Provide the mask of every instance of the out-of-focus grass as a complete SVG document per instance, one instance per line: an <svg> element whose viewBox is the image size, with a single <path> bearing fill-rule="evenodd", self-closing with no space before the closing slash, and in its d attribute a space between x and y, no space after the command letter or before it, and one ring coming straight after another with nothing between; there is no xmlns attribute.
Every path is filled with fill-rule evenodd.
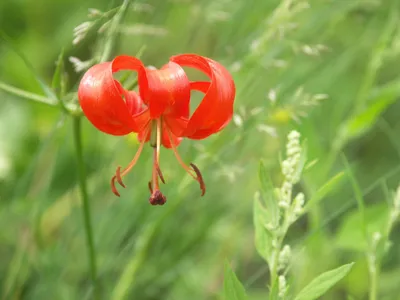
<svg viewBox="0 0 400 300"><path fill-rule="evenodd" d="M170 152L163 151L161 161L167 184L162 187L168 198L167 206L153 207L148 204L147 182L150 176L150 150L145 151L140 162L126 179L127 188L117 200L110 191L109 180L118 165L124 165L130 160L136 148L135 139L110 137L98 132L86 121L84 128L85 157L89 173L89 185L103 299L219 299L225 257L233 261L238 275L254 299L266 299L267 269L254 250L251 209L254 192L258 189L257 172L258 160L264 159L275 181L279 181L277 158L287 131L295 126L307 140L310 160L318 159L317 164L307 171L300 188L310 194L344 167L340 159L342 151L347 156L365 195L369 221L379 220L384 212L384 183L393 190L400 180L398 132L400 128L398 116L400 87L399 71L400 43L397 0L307 1L236 1L232 0L196 1L154 1L134 1L121 30L121 38L115 54L136 54L144 45L143 62L159 67L176 53L195 52L219 60L232 71L237 87L236 110L238 120L219 134L204 141L184 141L179 149L185 160L194 162L201 168L207 184L207 195L200 199L198 187L178 166ZM0 295L4 299L85 299L89 285L85 242L77 186L70 120L61 119L56 109L28 102L0 92ZM293 277L292 287L297 291L319 272L349 261L356 261L354 271L323 299L345 299L347 294L362 300L368 291L368 279L363 256L355 244L360 230L350 226L357 206L347 179L295 226L289 239L299 247L291 270ZM110 7L108 1L7 1L0 2L0 29L8 34L41 75L50 82L59 53L63 47L67 56L90 59L92 40L72 48L72 29L86 20L87 8L94 7L104 10ZM19 57L4 45L0 44L0 80L39 94L41 90ZM396 229L392 237L393 245L383 263L380 299L397 299L400 284L399 251L400 238ZM314 107L305 105L306 96L295 94L301 86L309 95L326 94L330 97ZM74 86L80 77L66 60L70 87ZM320 55L309 54L316 48L320 49ZM291 3L286 10L284 3Z"/></svg>

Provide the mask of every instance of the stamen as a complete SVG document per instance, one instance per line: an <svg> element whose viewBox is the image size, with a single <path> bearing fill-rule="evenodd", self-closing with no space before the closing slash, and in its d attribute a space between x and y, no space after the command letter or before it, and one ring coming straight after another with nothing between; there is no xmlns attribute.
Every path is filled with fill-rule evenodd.
<svg viewBox="0 0 400 300"><path fill-rule="evenodd" d="M205 196L204 195L206 191L206 188L205 183L203 179L202 175L198 167L193 163L190 164L190 165L193 169L197 176L197 181L199 182L200 186L200 188L202 192L201 196Z"/></svg>
<svg viewBox="0 0 400 300"><path fill-rule="evenodd" d="M194 171L186 165L181 158L177 150L176 146L173 141L171 133L169 129L167 129L168 136L172 147L173 152L180 165L183 167L186 172L196 180L197 180L195 175L191 172Z"/></svg>
<svg viewBox="0 0 400 300"><path fill-rule="evenodd" d="M120 197L120 195L115 186L115 182L116 176L113 176L111 180L111 187L112 191L116 196Z"/></svg>
<svg viewBox="0 0 400 300"><path fill-rule="evenodd" d="M121 173L120 172L121 168L119 165L116 170L116 177L117 181L122 187L126 188L126 187L123 182L121 177Z"/></svg>
<svg viewBox="0 0 400 300"><path fill-rule="evenodd" d="M176 146L173 141L171 132L168 128L167 131L168 135L172 148L173 152L176 158L180 164L189 175L191 176L199 183L201 191L202 191L201 195L202 197L205 193L206 189L204 181L201 173L199 169L196 165L192 163L189 165L193 168L191 168L184 163L177 150Z"/></svg>
<svg viewBox="0 0 400 300"><path fill-rule="evenodd" d="M154 148L153 155L153 165L152 174L152 178L151 183L152 181L152 189L153 191L157 191L159 188L158 179L159 173L157 169L157 168L159 169L156 159L157 155L156 148Z"/></svg>
<svg viewBox="0 0 400 300"><path fill-rule="evenodd" d="M162 173L158 163L156 163L155 168L156 166L156 170L160 179L161 179L162 183L165 184L165 181Z"/></svg>
<svg viewBox="0 0 400 300"><path fill-rule="evenodd" d="M150 129L149 125L145 130L144 138L142 142L141 142L137 151L133 159L132 160L125 169L121 172L121 168L119 165L116 170L116 174L112 177L111 182L111 187L112 191L115 195L119 197L120 195L115 186L115 182L117 179L117 181L121 186L125 188L126 187L122 181L122 177L126 175L134 166L137 162L144 147L144 145L146 141L146 137Z"/></svg>
<svg viewBox="0 0 400 300"><path fill-rule="evenodd" d="M161 137L162 121L160 117L158 120L157 118L157 133L156 131L157 136L157 140L156 147L157 153L156 160L158 166L159 164L159 159L161 143ZM162 181L164 182L163 179Z"/></svg>
<svg viewBox="0 0 400 300"><path fill-rule="evenodd" d="M151 194L153 193L152 184L152 183L150 180L148 183L148 187Z"/></svg>

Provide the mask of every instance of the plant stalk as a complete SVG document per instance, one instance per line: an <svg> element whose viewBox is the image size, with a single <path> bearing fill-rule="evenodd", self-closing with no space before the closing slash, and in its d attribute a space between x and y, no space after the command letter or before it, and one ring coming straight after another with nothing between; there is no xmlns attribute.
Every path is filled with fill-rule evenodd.
<svg viewBox="0 0 400 300"><path fill-rule="evenodd" d="M92 224L91 223L91 219L89 199L87 191L87 187L86 172L83 157L82 143L81 124L81 116L73 116L73 132L76 151L77 167L79 183L80 191L81 198L83 207L83 217L84 225L86 236L86 241L88 253L89 260L90 278L91 279L94 291L96 291L97 283L97 274L96 253L94 244Z"/></svg>

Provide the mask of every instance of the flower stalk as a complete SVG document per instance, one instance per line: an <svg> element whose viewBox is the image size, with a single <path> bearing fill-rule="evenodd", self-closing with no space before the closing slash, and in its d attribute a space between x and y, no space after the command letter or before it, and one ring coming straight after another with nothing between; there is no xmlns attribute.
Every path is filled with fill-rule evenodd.
<svg viewBox="0 0 400 300"><path fill-rule="evenodd" d="M87 190L87 186L86 173L85 166L83 158L81 126L81 116L77 116L73 118L73 136L75 145L77 164L78 178L79 182L80 194L82 202L83 208L83 218L86 237L86 241L89 260L90 278L94 289L96 292L97 282L97 272L96 253L94 244L93 231L91 221L91 217L89 199Z"/></svg>

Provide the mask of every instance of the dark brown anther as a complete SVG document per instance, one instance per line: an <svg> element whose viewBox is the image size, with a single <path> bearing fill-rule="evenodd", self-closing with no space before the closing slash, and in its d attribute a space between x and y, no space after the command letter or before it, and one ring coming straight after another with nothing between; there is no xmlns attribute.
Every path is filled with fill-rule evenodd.
<svg viewBox="0 0 400 300"><path fill-rule="evenodd" d="M121 167L119 165L116 170L116 177L117 181L122 187L126 188L126 187L123 182L122 180L120 171Z"/></svg>
<svg viewBox="0 0 400 300"><path fill-rule="evenodd" d="M162 182L163 183L165 184L165 181L163 175L159 166L158 163L155 163L156 170L158 175Z"/></svg>
<svg viewBox="0 0 400 300"><path fill-rule="evenodd" d="M164 205L166 202L166 198L159 190L155 190L151 195L149 199L150 204L153 205Z"/></svg>
<svg viewBox="0 0 400 300"><path fill-rule="evenodd" d="M113 176L111 180L111 187L112 191L116 196L120 197L120 195L115 186L115 184L116 176Z"/></svg>
<svg viewBox="0 0 400 300"><path fill-rule="evenodd" d="M148 183L148 187L151 194L153 193L152 184L152 183L150 180Z"/></svg>
<svg viewBox="0 0 400 300"><path fill-rule="evenodd" d="M191 163L190 165L196 174L197 176L196 180L199 182L201 191L202 191L201 196L205 196L204 195L206 191L206 188L205 183L203 179L202 175L199 169L195 164Z"/></svg>

